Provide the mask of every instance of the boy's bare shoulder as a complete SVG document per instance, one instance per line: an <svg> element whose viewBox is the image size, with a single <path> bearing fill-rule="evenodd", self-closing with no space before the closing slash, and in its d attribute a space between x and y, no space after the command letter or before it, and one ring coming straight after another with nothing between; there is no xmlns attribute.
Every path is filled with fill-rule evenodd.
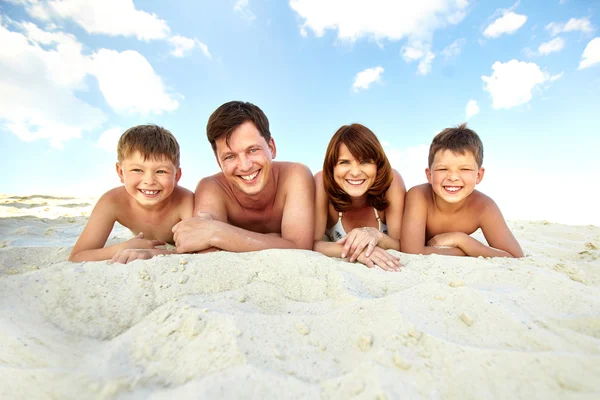
<svg viewBox="0 0 600 400"><path fill-rule="evenodd" d="M497 208L496 204L492 198L477 190L474 190L472 194L469 196L470 200L469 206L473 209L480 213L485 212L489 207Z"/></svg>
<svg viewBox="0 0 600 400"><path fill-rule="evenodd" d="M129 196L124 186L120 186L112 189L103 194L99 199L97 205L109 206L116 205L122 206L127 203Z"/></svg>
<svg viewBox="0 0 600 400"><path fill-rule="evenodd" d="M412 201L425 201L430 202L432 197L431 194L432 193L430 184L426 183L427 184L423 184L414 186L408 190L406 195L407 197L407 201L411 200Z"/></svg>

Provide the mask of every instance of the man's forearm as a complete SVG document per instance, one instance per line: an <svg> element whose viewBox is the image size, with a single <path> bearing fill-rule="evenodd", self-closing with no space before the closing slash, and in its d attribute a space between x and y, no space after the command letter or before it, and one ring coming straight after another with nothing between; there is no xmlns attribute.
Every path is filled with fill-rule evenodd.
<svg viewBox="0 0 600 400"><path fill-rule="evenodd" d="M261 250L274 248L285 249L303 249L312 250L312 240L305 240L306 244L276 235L259 233L233 226L223 222L219 222L219 226L215 233L210 240L210 245L217 248L228 251L239 252L257 251Z"/></svg>

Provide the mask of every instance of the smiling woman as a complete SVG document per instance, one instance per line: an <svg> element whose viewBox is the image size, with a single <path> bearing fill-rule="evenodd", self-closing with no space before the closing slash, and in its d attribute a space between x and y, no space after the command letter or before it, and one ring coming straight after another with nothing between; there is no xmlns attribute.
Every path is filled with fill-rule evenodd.
<svg viewBox="0 0 600 400"><path fill-rule="evenodd" d="M314 249L328 256L348 257L351 262L357 260L369 267L378 266L386 270L399 270L399 259L384 251L388 249L399 250L399 243L404 197L406 191L404 183L398 172L392 169L379 141L372 131L360 124L344 125L334 134L328 146L323 166L323 170L315 175L316 192L315 243Z"/></svg>

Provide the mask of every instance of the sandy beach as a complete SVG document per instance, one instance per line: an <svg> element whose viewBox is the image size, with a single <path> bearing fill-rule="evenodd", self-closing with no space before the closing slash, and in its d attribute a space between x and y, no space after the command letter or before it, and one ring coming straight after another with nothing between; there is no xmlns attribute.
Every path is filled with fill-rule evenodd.
<svg viewBox="0 0 600 400"><path fill-rule="evenodd" d="M595 226L570 226L538 221L508 221L527 256L523 260L399 255L404 266L401 272L390 273L308 251L273 250L241 254L222 252L200 255L167 255L124 265L105 262L69 263L68 256L94 205L94 198L0 195L0 399L157 399L186 398L461 399L501 398L596 399L600 397L600 228ZM132 235L120 225L113 230L108 243L126 240Z"/></svg>

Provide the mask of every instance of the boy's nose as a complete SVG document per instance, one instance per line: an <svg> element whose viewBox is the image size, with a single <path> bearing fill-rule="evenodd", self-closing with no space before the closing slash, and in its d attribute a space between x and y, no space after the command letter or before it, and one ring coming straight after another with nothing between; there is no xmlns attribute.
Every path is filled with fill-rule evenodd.
<svg viewBox="0 0 600 400"><path fill-rule="evenodd" d="M151 184L155 182L155 175L152 173L149 172L144 174L144 182L148 184Z"/></svg>

